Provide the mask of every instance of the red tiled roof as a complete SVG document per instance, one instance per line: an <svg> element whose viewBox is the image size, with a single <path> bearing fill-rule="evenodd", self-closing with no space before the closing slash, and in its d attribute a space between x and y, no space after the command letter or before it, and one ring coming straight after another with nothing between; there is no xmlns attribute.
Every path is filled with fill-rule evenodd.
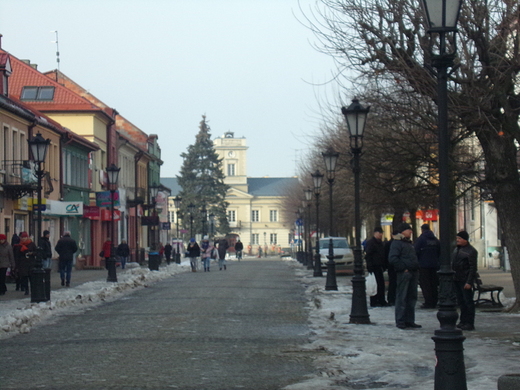
<svg viewBox="0 0 520 390"><path fill-rule="evenodd" d="M51 86L55 87L54 97L52 101L31 101L30 105L41 111L103 111L103 110L82 97L62 86L29 65L10 54L12 73L9 79L9 95L19 100L24 86ZM0 55L8 53L0 49Z"/></svg>

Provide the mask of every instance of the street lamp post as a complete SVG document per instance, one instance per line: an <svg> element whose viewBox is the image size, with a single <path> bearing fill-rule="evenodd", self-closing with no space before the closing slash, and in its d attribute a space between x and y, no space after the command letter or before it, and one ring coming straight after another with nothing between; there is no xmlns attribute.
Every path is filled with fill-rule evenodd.
<svg viewBox="0 0 520 390"><path fill-rule="evenodd" d="M305 255L302 236L304 235L304 224L305 220L304 213L304 209L301 205L300 207L299 205L297 215L298 215L298 219L299 239L299 255L300 261L304 266L305 264Z"/></svg>
<svg viewBox="0 0 520 390"><path fill-rule="evenodd" d="M354 275L352 279L353 292L350 319L350 323L363 324L370 324L366 298L366 287L363 266L361 242L360 190L360 156L363 144L363 134L367 116L369 111L369 107L365 108L360 105L359 101L355 97L348 108L342 107L342 113L346 120L350 136L350 140L351 152L353 156L352 166L354 175L355 187L355 241L356 245L354 249Z"/></svg>
<svg viewBox="0 0 520 390"><path fill-rule="evenodd" d="M190 215L190 239L193 238L194 238L193 233L193 214L196 207L193 203L190 203L188 206L188 211Z"/></svg>
<svg viewBox="0 0 520 390"><path fill-rule="evenodd" d="M204 237L206 234L206 228L207 214L207 210L205 206L202 206L201 212L202 220L202 236Z"/></svg>
<svg viewBox="0 0 520 390"><path fill-rule="evenodd" d="M176 226L176 233L177 249L175 255L175 260L176 264L180 264L181 262L180 248L179 227L179 218L180 214L179 210L181 205L182 199L182 198L177 195L174 199L174 205L177 211L176 210L177 215Z"/></svg>
<svg viewBox="0 0 520 390"><path fill-rule="evenodd" d="M31 302L44 302L50 300L50 272L46 273L42 266L43 249L39 245L41 241L42 223L42 180L44 173L42 165L45 161L50 139L45 140L39 132L37 135L28 141L33 158L37 165L37 198L38 202L37 211L37 224L36 241L38 244L35 267L32 271L31 278Z"/></svg>
<svg viewBox="0 0 520 390"><path fill-rule="evenodd" d="M335 176L336 165L339 157L339 154L330 146L327 151L322 154L326 169L327 178L329 185L329 205L330 209L329 216L329 238L330 236L327 268L327 274L325 290L338 290L336 279L333 244L333 240L332 238L334 233L333 224L333 187Z"/></svg>
<svg viewBox="0 0 520 390"><path fill-rule="evenodd" d="M209 216L209 225L210 223L209 230L209 234L211 239L213 239L214 235L214 228L215 216L212 212Z"/></svg>
<svg viewBox="0 0 520 390"><path fill-rule="evenodd" d="M110 257L107 261L107 267L108 273L107 278L107 282L117 282L116 264L115 253L115 246L116 242L115 238L114 221L114 209L115 187L118 182L118 178L120 170L116 165L112 163L106 170L108 181L110 187L111 207L111 240Z"/></svg>
<svg viewBox="0 0 520 390"><path fill-rule="evenodd" d="M304 191L305 195L305 199L307 207L307 220L308 218L306 239L307 245L306 249L307 269L309 270L313 269L313 263L311 237L311 203L313 194L312 189L309 187Z"/></svg>
<svg viewBox="0 0 520 390"><path fill-rule="evenodd" d="M320 250L320 245L319 214L319 200L321 189L322 182L324 175L319 172L321 171L317 170L311 175L313 179L314 189L314 193L316 201L316 249L314 265L314 270L313 277L323 277L322 270Z"/></svg>
<svg viewBox="0 0 520 390"><path fill-rule="evenodd" d="M437 362L435 369L435 390L467 390L463 350L463 342L465 338L460 330L455 327L458 317L455 305L453 286L453 272L451 268L450 254L451 250L451 236L450 232L451 220L450 208L452 203L450 192L450 171L449 167L450 149L450 135L448 129L448 93L447 88L448 68L453 66L456 53L456 41L457 23L462 0L422 0L428 23L428 33L439 35L439 50L437 54L432 53L432 66L437 69L437 88L439 155L439 199L441 258L441 267L439 273L439 310L437 314L441 328L435 331L434 339ZM447 34L452 34L452 52L447 51Z"/></svg>

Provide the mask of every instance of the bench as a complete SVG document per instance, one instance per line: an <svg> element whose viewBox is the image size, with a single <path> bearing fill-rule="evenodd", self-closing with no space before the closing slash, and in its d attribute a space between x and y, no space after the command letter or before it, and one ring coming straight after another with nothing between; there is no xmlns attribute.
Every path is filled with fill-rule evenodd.
<svg viewBox="0 0 520 390"><path fill-rule="evenodd" d="M490 303L493 305L491 306L504 307L500 300L500 293L503 291L504 287L500 286L492 285L488 285L482 284L482 280L478 277L476 279L476 290L478 293L477 299L475 301L475 306L479 306L481 304L486 303ZM490 293L490 299L485 299L480 296L484 293ZM494 295L494 294L496 291L496 301Z"/></svg>

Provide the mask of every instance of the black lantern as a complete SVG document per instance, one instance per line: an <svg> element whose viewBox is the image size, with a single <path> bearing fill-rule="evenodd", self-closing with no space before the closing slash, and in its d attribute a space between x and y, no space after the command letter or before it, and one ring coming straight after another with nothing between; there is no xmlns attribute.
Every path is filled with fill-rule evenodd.
<svg viewBox="0 0 520 390"><path fill-rule="evenodd" d="M339 154L330 146L325 153L324 151L322 155L326 169L326 172L329 185L329 235L330 239L329 244L329 249L327 267L326 290L338 290L336 280L333 244L333 240L332 238L334 234L333 223L333 191L332 191L335 178L335 173L337 162L339 158Z"/></svg>
<svg viewBox="0 0 520 390"><path fill-rule="evenodd" d="M113 163L106 168L107 180L110 187L111 209L111 224L110 228L111 234L111 248L110 257L107 261L106 267L108 272L107 282L117 282L116 264L115 251L116 241L115 237L114 220L114 209L115 187L118 183L120 169Z"/></svg>
<svg viewBox="0 0 520 390"><path fill-rule="evenodd" d="M108 184L112 186L117 185L120 171L121 168L119 168L114 164L113 163L108 167L106 169L107 176L108 182Z"/></svg>
<svg viewBox="0 0 520 390"><path fill-rule="evenodd" d="M366 297L366 287L364 275L362 254L361 241L360 193L360 156L363 144L362 140L367 117L370 107L364 108L355 97L348 108L342 107L342 113L346 120L350 137L351 151L354 157L353 162L355 201L355 248L353 249L354 255L354 276L352 280L353 289L350 322L358 324L369 324L370 322L367 306Z"/></svg>
<svg viewBox="0 0 520 390"><path fill-rule="evenodd" d="M42 231L42 180L44 173L41 166L45 161L46 156L50 142L50 139L45 140L39 132L37 135L28 141L32 156L37 166L36 170L37 182L37 230L36 234L37 238L37 243L40 244ZM38 249L36 255L36 262L35 267L32 271L31 276L31 302L44 302L50 300L50 271L46 272L43 268L43 249L38 244Z"/></svg>
<svg viewBox="0 0 520 390"><path fill-rule="evenodd" d="M313 277L322 277L323 275L322 270L319 238L320 240L319 219L319 200L321 191L321 187L324 175L317 169L311 176L313 180L315 200L316 200L316 247L314 259L314 270Z"/></svg>
<svg viewBox="0 0 520 390"><path fill-rule="evenodd" d="M453 273L450 259L452 235L450 231L452 216L449 209L452 205L450 167L450 135L448 129L448 68L453 66L456 53L456 35L458 18L460 11L462 0L422 0L429 28L428 33L439 35L439 51L435 54L431 53L432 65L437 71L438 136L439 140L438 150L439 168L439 231L440 249L439 294L439 310L437 315L441 328L435 331L434 340L437 363L435 369L435 390L467 390L463 350L463 342L465 338L460 330L455 327L458 317L453 288ZM451 52L447 51L446 34L453 34Z"/></svg>

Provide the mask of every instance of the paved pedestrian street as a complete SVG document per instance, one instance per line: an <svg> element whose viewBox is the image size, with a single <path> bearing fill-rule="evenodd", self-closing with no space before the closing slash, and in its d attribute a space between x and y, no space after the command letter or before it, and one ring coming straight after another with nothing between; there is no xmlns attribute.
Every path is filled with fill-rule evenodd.
<svg viewBox="0 0 520 390"><path fill-rule="evenodd" d="M20 334L0 341L0 389L7 389L187 389L277 389L302 381L314 371L310 357L298 352L298 348L308 340L309 334L304 289L292 270L280 261L256 260L231 263L226 271L220 271L215 266L210 272L182 273L156 283L147 288L125 295L121 299L103 304L81 313L54 318L52 323L34 327L29 334Z"/></svg>

